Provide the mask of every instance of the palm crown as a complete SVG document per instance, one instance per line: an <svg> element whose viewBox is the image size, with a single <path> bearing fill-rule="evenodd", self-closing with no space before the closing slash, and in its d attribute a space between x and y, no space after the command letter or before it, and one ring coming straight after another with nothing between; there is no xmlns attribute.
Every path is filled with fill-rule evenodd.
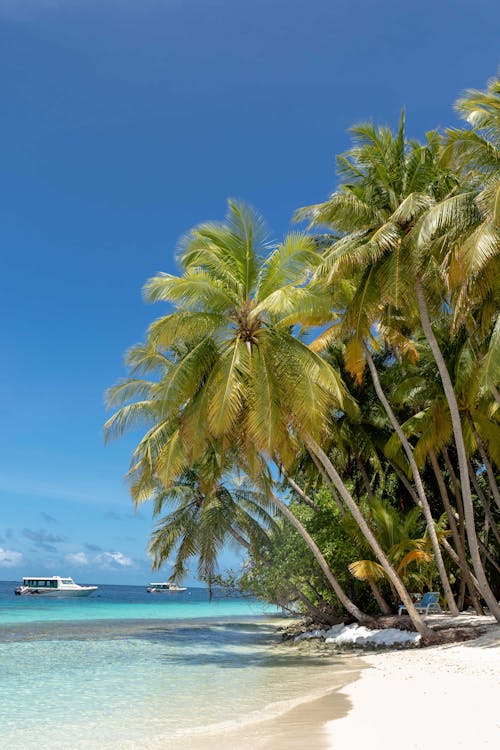
<svg viewBox="0 0 500 750"><path fill-rule="evenodd" d="M147 300L173 303L175 310L152 324L146 344L132 348L127 359L133 371L152 372L159 376L153 381L126 379L109 391L108 404L121 406L106 425L108 435L118 434L142 421L153 426L135 451L132 470L140 479L137 497L154 487L153 470L160 474L164 486L187 467L203 458L209 445L217 440L222 451L244 446L249 467L260 451L285 463L294 451L293 425L317 434L327 419L330 404L345 406L348 398L338 373L291 332L296 322L309 323L324 315L329 303L326 293L319 295L305 283L319 256L310 237L291 233L282 244L271 247L261 219L252 209L230 201L227 219L224 223L201 224L181 241L179 261L184 275L161 274L149 280L144 290Z"/></svg>

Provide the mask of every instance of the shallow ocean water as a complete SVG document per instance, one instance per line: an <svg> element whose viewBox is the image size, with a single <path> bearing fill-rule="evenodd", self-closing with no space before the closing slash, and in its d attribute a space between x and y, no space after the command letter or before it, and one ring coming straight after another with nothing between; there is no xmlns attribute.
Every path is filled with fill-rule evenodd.
<svg viewBox="0 0 500 750"><path fill-rule="evenodd" d="M15 750L150 750L189 747L190 739L222 728L273 715L301 699L306 691L316 695L332 682L332 673L345 668L338 658L297 652L277 645L276 626L258 603L232 599L208 604L206 592L194 589L184 600L150 601L135 587L101 587L101 601L90 598L77 601L34 601L29 597L14 597L2 584L0 602L0 746Z"/></svg>

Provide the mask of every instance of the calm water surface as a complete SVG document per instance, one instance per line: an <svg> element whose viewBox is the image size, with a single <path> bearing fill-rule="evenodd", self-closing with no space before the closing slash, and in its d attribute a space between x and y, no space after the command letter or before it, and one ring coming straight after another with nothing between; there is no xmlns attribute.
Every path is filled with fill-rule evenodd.
<svg viewBox="0 0 500 750"><path fill-rule="evenodd" d="M316 656L277 646L278 637L271 610L254 601L232 599L209 602L206 591L194 588L183 594L150 596L140 587L100 586L98 596L73 600L51 600L13 596L13 584L0 583L0 746L15 750L168 750L189 747L191 741L208 732L208 736L219 728L270 716L299 700L306 691L317 694L333 682L332 675L346 666L334 657Z"/></svg>

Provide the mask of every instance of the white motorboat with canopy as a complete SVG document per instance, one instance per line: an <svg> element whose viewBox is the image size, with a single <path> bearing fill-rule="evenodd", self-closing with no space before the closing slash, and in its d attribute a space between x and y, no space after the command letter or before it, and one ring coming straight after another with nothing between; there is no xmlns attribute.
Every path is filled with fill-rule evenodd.
<svg viewBox="0 0 500 750"><path fill-rule="evenodd" d="M98 587L93 585L89 586L82 586L74 582L72 578L66 577L53 576L51 577L23 577L23 583L15 589L15 595L40 595L52 597L78 597L87 596L93 593Z"/></svg>
<svg viewBox="0 0 500 750"><path fill-rule="evenodd" d="M171 582L160 582L158 583L150 583L147 589L147 593L177 593L186 591L188 589L185 587L178 587L175 583Z"/></svg>

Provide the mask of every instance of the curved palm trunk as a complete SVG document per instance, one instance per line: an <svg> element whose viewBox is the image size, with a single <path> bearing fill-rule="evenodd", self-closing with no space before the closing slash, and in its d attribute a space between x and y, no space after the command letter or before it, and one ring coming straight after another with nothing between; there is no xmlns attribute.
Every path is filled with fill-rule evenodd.
<svg viewBox="0 0 500 750"><path fill-rule="evenodd" d="M479 543L484 552L485 555L488 560L497 572L498 573L500 574L500 567L498 563L493 557L488 549L484 543L481 539L479 539Z"/></svg>
<svg viewBox="0 0 500 750"><path fill-rule="evenodd" d="M453 548L452 548L447 539L443 539L443 547L450 557L455 563L459 567L459 559L457 554ZM478 595L480 596L480 591L478 582L474 575L470 572L470 577L473 584ZM482 614L482 607L480 613L478 610L478 614Z"/></svg>
<svg viewBox="0 0 500 750"><path fill-rule="evenodd" d="M425 517L426 523L441 581L451 615L458 615L459 611L456 604L443 560L434 522L421 477L413 454L413 450L397 419L381 386L379 376L368 348L365 343L364 348L365 354L377 395L385 410L393 427L397 434L403 446L412 470L413 478L422 509Z"/></svg>
<svg viewBox="0 0 500 750"><path fill-rule="evenodd" d="M418 306L423 330L432 352L437 365L450 411L458 459L463 503L467 536L472 563L484 599L496 620L500 623L500 607L488 583L479 553L478 539L475 526L474 513L470 481L467 462L467 455L463 436L458 405L448 369L436 338L432 329L424 291L421 284L418 280L415 287Z"/></svg>
<svg viewBox="0 0 500 750"><path fill-rule="evenodd" d="M330 569L326 560L309 533L291 511L286 504L275 495L273 495L273 502L280 511L295 528L300 534L318 562L330 585L341 603L348 612L358 621L369 625L373 621L369 616L360 610L349 598L345 593Z"/></svg>
<svg viewBox="0 0 500 750"><path fill-rule="evenodd" d="M377 584L374 579L370 578L368 582L374 597L383 615L388 615L392 614L391 609L383 596Z"/></svg>
<svg viewBox="0 0 500 750"><path fill-rule="evenodd" d="M457 553L455 561L459 568L468 590L475 609L478 614L482 614L482 609L476 593L479 588L474 586L466 559L465 550L457 527L455 518L441 470L435 453L431 450L429 455L447 517ZM451 556L451 548L445 539L446 544L443 544Z"/></svg>
<svg viewBox="0 0 500 750"><path fill-rule="evenodd" d="M375 498L365 466L361 457L358 453L356 456L356 463L362 479L362 481L368 497L372 502Z"/></svg>
<svg viewBox="0 0 500 750"><path fill-rule="evenodd" d="M494 500L498 508L500 509L500 493L495 477L492 466L487 454L483 443L478 433L471 414L467 411L467 417L482 460L486 470L490 489Z"/></svg>
<svg viewBox="0 0 500 750"><path fill-rule="evenodd" d="M425 641L432 641L434 636L433 632L425 623L416 610L413 602L405 586L388 559L365 519L327 455L308 433L302 436L310 452L314 452L320 461L338 490L347 507L386 573L401 600L407 609L409 615L416 629Z"/></svg>
<svg viewBox="0 0 500 750"><path fill-rule="evenodd" d="M286 480L292 489L297 493L304 503L311 507L314 511L318 511L319 507L302 489L287 473L283 472Z"/></svg>
<svg viewBox="0 0 500 750"><path fill-rule="evenodd" d="M455 470L446 446L443 446L442 453L444 459L447 471L448 471L456 501L459 519L461 525L465 526L464 508L460 484L456 475Z"/></svg>
<svg viewBox="0 0 500 750"><path fill-rule="evenodd" d="M329 617L308 598L295 584L290 584L291 589L302 603L306 609L307 614L316 621L325 625L333 625L337 618Z"/></svg>
<svg viewBox="0 0 500 750"><path fill-rule="evenodd" d="M485 512L485 516L489 522L489 527L493 533L499 544L500 544L500 530L491 512L489 503L480 486L473 468L470 462L468 462L469 470L473 485L477 495L483 506Z"/></svg>
<svg viewBox="0 0 500 750"><path fill-rule="evenodd" d="M444 446L442 452L447 470L450 478L456 500L458 520L461 545L464 550L466 549L466 532L464 508L460 483L457 477L446 446ZM459 607L463 608L465 593L465 583L463 579L460 581L459 600ZM481 557L481 563L484 570L484 565ZM482 598L481 589L479 593Z"/></svg>
<svg viewBox="0 0 500 750"><path fill-rule="evenodd" d="M491 390L492 395L493 395L496 402L500 405L500 394L496 387L493 385L490 390Z"/></svg>
<svg viewBox="0 0 500 750"><path fill-rule="evenodd" d="M290 589L301 602L302 602L310 616L326 624L331 624L331 619L326 616L295 584L290 583ZM230 526L229 532L234 539L251 554L259 559L261 563L270 568L271 564L254 549L248 540L245 539L241 534L231 527Z"/></svg>
<svg viewBox="0 0 500 750"><path fill-rule="evenodd" d="M406 476L404 472L395 462L388 458L390 464L394 470L400 481L408 492L414 503L418 506L420 506L420 501L414 489Z"/></svg>
<svg viewBox="0 0 500 750"><path fill-rule="evenodd" d="M345 509L339 497L336 489L325 470L317 458L314 453L309 452L314 464L317 468L321 475L331 494L338 507L341 517L345 517L346 513Z"/></svg>

